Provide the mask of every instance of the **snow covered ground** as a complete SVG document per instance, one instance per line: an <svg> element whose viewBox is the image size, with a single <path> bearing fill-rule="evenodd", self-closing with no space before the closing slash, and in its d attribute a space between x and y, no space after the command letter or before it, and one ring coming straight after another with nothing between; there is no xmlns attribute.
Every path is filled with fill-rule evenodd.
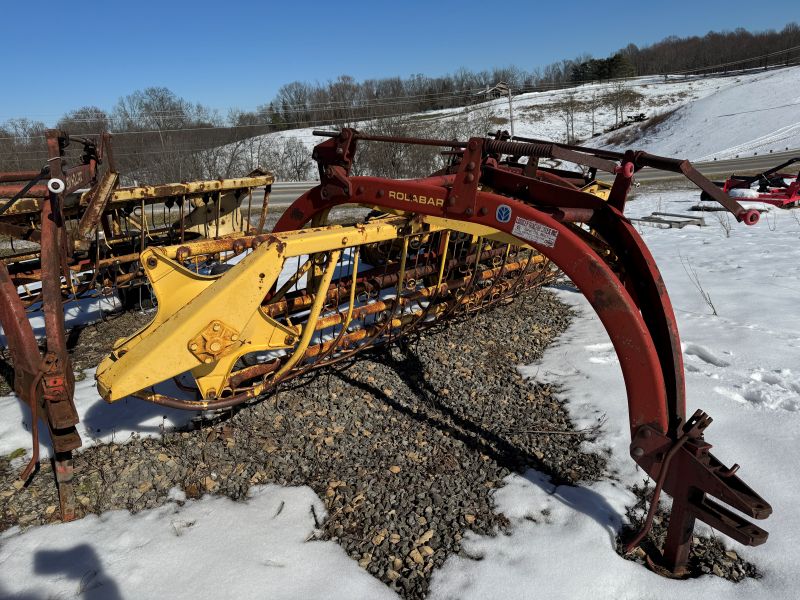
<svg viewBox="0 0 800 600"><path fill-rule="evenodd" d="M94 369L84 371L80 380L76 381L74 398L80 419L77 429L85 447L100 443L125 442L132 435L157 437L165 430L188 425L195 413L156 405L133 398L126 398L114 404L109 404L103 401L96 389ZM21 449L30 457L31 438L30 429L31 420L28 406L12 395L0 397L0 455L15 453ZM46 428L40 427L40 452L43 457L49 457L51 452L49 435Z"/></svg>
<svg viewBox="0 0 800 600"><path fill-rule="evenodd" d="M800 451L795 440L800 426L800 324L795 308L800 278L797 248L800 241L800 211L771 209L754 228L727 222L724 214L704 213L708 227L665 230L642 227L643 236L661 268L679 319L687 372L688 409L703 408L715 419L706 436L724 463L740 462L742 478L771 503L775 512L763 525L771 534L766 546L748 549L726 539L724 543L760 568L764 578L735 584L710 576L688 581L668 581L616 555L613 538L624 521L625 508L636 501L628 487L644 479L628 455L628 416L619 365L606 333L581 295L560 290L560 298L574 306L579 315L538 364L520 367L525 376L560 384L577 426L593 425L601 414L608 416L600 437L590 447L610 452L610 466L617 479L578 486L554 486L538 471L509 477L506 486L495 493L495 506L511 520L510 534L487 538L468 533L463 546L467 556L452 556L432 579L431 598L525 598L666 599L678 597L794 599L800 586L800 520L794 495L800 487ZM380 598L394 595L330 542L308 541L325 509L309 488L254 487L250 501L238 504L225 499L209 497L130 515L121 510L69 524L58 524L0 535L0 597L42 598L53 597L130 598L259 595L280 598ZM644 216L656 210L685 213L700 197L696 189L645 192L629 205L630 216ZM123 409L127 429L157 434L163 408L146 420L147 403L131 401ZM87 410L98 410L91 401L91 377L78 385ZM707 293L714 310L704 299L695 282ZM10 428L0 433L4 446ZM109 424L120 415L108 413Z"/></svg>

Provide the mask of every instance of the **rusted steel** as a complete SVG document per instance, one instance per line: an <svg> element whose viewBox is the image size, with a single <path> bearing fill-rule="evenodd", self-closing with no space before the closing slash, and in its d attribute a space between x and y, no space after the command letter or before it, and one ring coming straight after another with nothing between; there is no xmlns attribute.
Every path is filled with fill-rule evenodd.
<svg viewBox="0 0 800 600"><path fill-rule="evenodd" d="M78 230L76 236L78 240L88 241L89 237L96 228L116 186L119 180L119 174L109 170L104 173L98 185L94 186L87 194L88 199L86 209L78 225Z"/></svg>
<svg viewBox="0 0 800 600"><path fill-rule="evenodd" d="M111 205L120 204L135 201L157 199L164 200L183 196L200 195L229 190L244 190L271 185L275 180L271 174L259 171L251 176L236 178L204 180L188 182L173 183L150 186L124 187L117 188L113 193L110 200ZM82 200L84 204L88 201Z"/></svg>
<svg viewBox="0 0 800 600"><path fill-rule="evenodd" d="M54 458L54 467L59 494L59 503L61 516L63 521L72 521L78 517L78 505L76 496L73 489L74 468L73 464L73 460L71 452L56 452Z"/></svg>
<svg viewBox="0 0 800 600"><path fill-rule="evenodd" d="M473 281L486 281L495 277L504 272L509 273L523 269L531 261L525 260L478 272L476 279L471 276L448 280L440 286L430 286L416 290L403 298L405 302L411 302L423 300L443 291L451 291L465 287ZM354 309L352 318L359 319L382 312L390 308L391 303L377 301ZM315 326L319 330L334 326L342 323L344 317L338 313L320 319ZM536 256L532 262L543 262L543 258ZM477 294L474 298L481 298Z"/></svg>
<svg viewBox="0 0 800 600"><path fill-rule="evenodd" d="M631 455L638 464L655 478L662 489L673 497L673 506L664 551L663 563L679 576L685 570L695 520L700 519L718 531L745 545L760 545L767 541L767 532L712 499L714 497L751 518L766 519L772 512L770 505L735 475L739 465L729 469L708 452L711 447L704 439L704 431L711 422L710 417L698 410L681 428L677 441L645 426L635 433L631 445ZM652 507L658 504L658 493L651 500ZM648 522L638 537L646 533Z"/></svg>
<svg viewBox="0 0 800 600"><path fill-rule="evenodd" d="M66 240L59 193L48 192L48 196L41 204L41 231L40 235L43 309L47 337L45 354L41 356L14 283L10 278L5 262L0 265L0 294L3 300L0 315L8 339L15 370L15 389L21 399L29 405L31 411L33 446L32 458L21 474L25 479L32 474L39 457L38 431L40 418L47 424L54 450L66 460L70 452L80 445L80 439L74 427L78 420L73 401L74 376L67 353L63 311L61 303L61 276L65 261L64 252ZM56 179L63 175L60 164L66 142L57 132L49 131L47 135L49 174ZM70 483L62 477L63 485L58 488L63 507L74 505ZM65 508L62 512L62 518L67 521L74 514ZM86 173L81 170L68 172L84 177ZM59 184L54 186L62 191L68 189ZM79 181L78 176L73 176L72 183Z"/></svg>
<svg viewBox="0 0 800 600"><path fill-rule="evenodd" d="M356 293L359 294L396 285L398 281L396 266L390 269L374 268L363 272L358 275ZM290 313L307 309L313 300L313 296L301 292L286 299L273 303L268 303L265 307L265 312L270 316L278 316L288 310ZM445 268L450 269L465 265L477 259L483 261L503 254L506 250L500 249L493 249L481 253L479 259L477 253L470 254L463 259L449 259L445 264ZM410 269L406 273L407 278L420 278L435 273L439 267L435 265L429 265ZM338 294L343 294L347 289L336 283L328 290L326 300L330 302L335 300Z"/></svg>
<svg viewBox="0 0 800 600"><path fill-rule="evenodd" d="M262 234L264 230L265 225L269 206L269 198L271 191L271 186L268 186L265 190L264 194L264 199L261 210L259 215L259 219L258 224L256 228L256 234ZM248 228L250 224L249 221L249 210L248 213Z"/></svg>
<svg viewBox="0 0 800 600"><path fill-rule="evenodd" d="M20 171L16 172L4 172L0 173L0 183L17 182L25 182L36 178L40 175L40 171Z"/></svg>
<svg viewBox="0 0 800 600"><path fill-rule="evenodd" d="M35 228L28 226L21 226L8 223L0 222L0 235L8 236L18 240L26 241L39 242L40 240L40 232Z"/></svg>
<svg viewBox="0 0 800 600"><path fill-rule="evenodd" d="M74 375L67 350L61 287L62 263L65 259L63 250L66 242L66 233L60 207L61 195L52 193L42 205L41 222L42 226L41 241L42 295L47 353L45 357L46 369L43 379L43 397L46 416L55 452L69 452L81 444L74 427L79 421L73 399L74 385ZM51 156L51 175L57 177L60 173L59 160L63 152L60 140L49 133L48 145Z"/></svg>
<svg viewBox="0 0 800 600"><path fill-rule="evenodd" d="M22 400L30 405L31 397L28 393L30 383L38 372L41 357L32 328L26 314L16 288L9 275L7 267L4 261L0 261L0 322L7 340L7 344L15 371L15 390Z"/></svg>
<svg viewBox="0 0 800 600"><path fill-rule="evenodd" d="M70 228L71 240L78 254L65 256L66 263L73 272L82 269L96 270L138 260L138 254L131 260L130 253L116 256L118 248L129 246L134 235L140 241L140 250L147 245L166 245L174 243L175 238L183 239L197 236L184 234L183 208L186 203L212 193L251 194L253 187L268 185L273 181L271 174L255 171L246 177L128 188L114 188L118 175L109 168L83 196L67 195L66 182L61 199L61 213L64 220L75 224ZM39 224L42 202L49 192L43 184L40 189L33 188L43 198L21 198L0 217L0 232L10 235L15 239L37 241L40 235L36 227L31 227L31 223ZM19 285L41 276L39 265L25 264L31 259L38 259L40 254L27 251L6 256L10 272ZM111 157L108 135L103 137L103 143L100 147L84 151L84 155L91 157L90 163L61 173L61 177L65 180L72 174L84 181L87 173L96 172L100 156ZM177 202L180 206L181 217L174 223L169 221L163 226L154 226L147 214L142 221L127 212L133 208L140 213L158 203L162 204L163 215L172 220L168 208ZM6 195L18 192L26 186L23 182L3 189ZM136 228L132 233L120 225L120 219L133 224ZM42 175L38 172L11 174L4 178L16 180L22 174ZM105 241L97 246L94 241L99 228L102 232L100 238ZM79 254L88 250L93 259L89 263ZM24 279L16 280L17 273L25 273ZM63 147L64 142L55 144L53 148ZM72 185L79 181L73 178ZM91 250L96 245L98 251ZM247 233L246 229L238 234Z"/></svg>
<svg viewBox="0 0 800 600"><path fill-rule="evenodd" d="M304 351L303 359L313 359L325 354L335 347L341 350L348 350L367 339L386 331L385 326L379 324L367 326L345 335L335 340L331 340L311 345ZM231 378L231 387L237 388L252 380L276 372L281 364L278 359L242 369ZM450 298L438 304L438 310L443 311L455 304L474 309L474 304L489 294L489 289L482 289L458 298ZM392 311L392 303L379 301L357 309L362 317ZM416 309L403 315L402 319L392 321L392 328L400 327L403 323L419 317L422 313L422 309ZM219 408L233 405L230 399L224 399L219 402L203 403L204 408ZM530 285L539 282L541 272L532 272L525 275L524 284ZM172 407L197 409L197 403L183 404L174 400L167 405ZM334 315L324 324L318 324L317 330L336 325L340 317ZM449 282L448 286L452 289L465 286L455 282ZM318 368L326 364L311 363L313 368ZM159 403L165 404L166 397L162 395ZM295 376L309 370L304 369L294 375ZM405 300L412 301L417 298L405 298ZM245 396L240 401L252 396ZM511 291L507 288L504 293Z"/></svg>
<svg viewBox="0 0 800 600"><path fill-rule="evenodd" d="M35 185L24 192L24 198L44 198L48 196L49 192L46 185L41 184L39 185ZM24 186L18 185L0 185L0 199L5 198L12 198L22 190Z"/></svg>
<svg viewBox="0 0 800 600"><path fill-rule="evenodd" d="M94 180L96 175L96 162L71 168L63 172L64 182L64 190L58 193L68 195L91 184ZM52 192L53 183L51 178L51 182L48 183L48 189Z"/></svg>
<svg viewBox="0 0 800 600"><path fill-rule="evenodd" d="M183 261L193 257L197 257L228 252L236 254L255 248L269 239L267 235L252 235L239 237L233 236L220 239L206 239L198 240L186 245L174 246L165 249L165 256Z"/></svg>

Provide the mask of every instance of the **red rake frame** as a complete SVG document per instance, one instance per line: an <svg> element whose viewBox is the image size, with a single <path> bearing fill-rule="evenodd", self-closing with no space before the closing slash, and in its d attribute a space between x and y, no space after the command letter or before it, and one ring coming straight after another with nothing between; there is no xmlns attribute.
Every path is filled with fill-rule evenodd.
<svg viewBox="0 0 800 600"><path fill-rule="evenodd" d="M81 446L81 440L76 428L79 418L74 402L74 375L67 349L61 286L62 274L69 281L66 259L67 237L62 209L65 196L77 190L95 183L104 151L110 151L108 134L102 136L99 150L93 141L72 137L60 130L47 130L46 137L48 156L47 166L39 171L0 174L0 182L17 182L1 187L0 194L10 197L0 208L3 213L22 197L42 197L39 238L41 263L42 301L47 345L40 349L5 261L0 261L0 321L8 339L8 346L15 372L15 392L30 407L33 442L32 458L20 477L28 479L39 463L38 421L40 416L47 425L52 443L62 519L68 522L76 517L75 495L72 491L72 451ZM82 163L68 169L65 165L65 149L72 140L84 144ZM46 178L47 184L37 184Z"/></svg>
<svg viewBox="0 0 800 600"><path fill-rule="evenodd" d="M646 245L623 213L634 173L644 166L683 173L748 226L758 222L758 212L745 209L697 172L688 162L629 151L623 154L533 140L524 143L478 138L462 142L368 136L349 128L338 132L316 132L329 137L313 150L322 182L293 202L275 226L274 232L297 230L342 204L357 204L404 213L429 215L484 225L513 236L553 261L581 291L599 316L617 352L626 386L631 436L631 456L657 483L644 528L628 546L629 551L641 541L651 525L662 489L674 498L663 556L655 559L676 576L685 573L695 521L699 519L743 544L760 545L768 539L765 531L710 498L716 498L752 518L763 519L771 514L771 506L734 474L739 467L727 468L710 454L702 433L712 420L700 410L686 420L684 371L677 324L663 279ZM432 177L416 180L397 180L349 175L358 140L431 145L457 150L458 164ZM550 172L514 162L523 155L533 159L556 158L616 174L607 202L582 191ZM499 162L503 154L516 157L509 162Z"/></svg>

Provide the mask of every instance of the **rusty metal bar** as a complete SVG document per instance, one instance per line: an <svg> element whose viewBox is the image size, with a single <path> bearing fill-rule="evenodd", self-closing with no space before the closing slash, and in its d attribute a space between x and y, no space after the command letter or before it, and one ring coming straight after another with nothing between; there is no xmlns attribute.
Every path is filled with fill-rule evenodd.
<svg viewBox="0 0 800 600"><path fill-rule="evenodd" d="M450 279L445 282L419 289L404 297L405 303L428 299L438 293L449 291L465 287L475 280L481 282L492 279L504 272L514 272L525 268L530 262L534 264L544 262L541 256L536 256L531 259L509 264L491 269L479 271L476 278L471 276L454 279ZM352 319L360 319L378 313L391 308L391 304L379 300L372 303L352 309ZM342 323L343 319L342 315L337 313L319 319L316 328L320 330Z"/></svg>
<svg viewBox="0 0 800 600"><path fill-rule="evenodd" d="M396 272L384 272L378 267L359 273L357 294L373 289L383 289L397 284L399 278ZM290 295L287 299L265 306L265 312L270 316L275 317L287 311L293 312L306 309L311 305L312 296L301 292L295 296ZM438 272L439 267L435 265L427 265L410 269L405 273L409 277L418 278ZM447 261L446 268L451 269L465 264L477 258L478 253L468 255L463 259L453 258ZM503 255L504 249L500 248L482 252L480 256L480 261L488 260L495 256ZM327 301L333 301L336 297L338 284L334 284L328 292Z"/></svg>
<svg viewBox="0 0 800 600"><path fill-rule="evenodd" d="M114 189L119 181L119 177L118 173L111 171L106 171L96 186L95 186L85 195L88 200L86 209L80 220L76 237L77 239L87 241L99 224L102 215L106 208Z"/></svg>
<svg viewBox="0 0 800 600"><path fill-rule="evenodd" d="M366 339L372 338L387 330L383 324L377 324L364 327L335 339L317 343L308 347L304 352L303 359L311 359L327 353L335 346L346 349ZM280 367L280 358L269 362L244 368L233 374L230 381L232 387L237 388L247 381L275 372ZM392 320L392 329L401 326L404 322L408 322L417 318L421 315L424 309L417 309L411 312L403 314L402 317ZM471 300L477 301L487 295L487 290L479 290L463 297L462 305ZM441 302L430 315L435 316L436 312L444 312L457 302L455 298ZM527 274L524 279L524 284L540 283L541 272L532 272ZM183 404L179 402L168 406L180 408L195 407L199 404ZM382 302L384 310L392 308ZM210 403L202 403L204 407L212 407ZM324 365L313 363L315 368ZM219 407L215 401L213 407ZM146 399L152 399L149 395Z"/></svg>
<svg viewBox="0 0 800 600"><path fill-rule="evenodd" d="M41 170L34 170L32 171L4 172L0 173L0 182L6 183L11 182L20 182L24 181L27 182L34 179L37 179L41 174Z"/></svg>

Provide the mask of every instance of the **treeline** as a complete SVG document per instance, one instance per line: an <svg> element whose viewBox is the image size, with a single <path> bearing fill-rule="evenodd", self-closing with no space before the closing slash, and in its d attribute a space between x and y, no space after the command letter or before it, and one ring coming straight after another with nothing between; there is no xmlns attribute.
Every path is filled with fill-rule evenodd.
<svg viewBox="0 0 800 600"><path fill-rule="evenodd" d="M739 27L735 31L710 32L702 37L695 36L682 38L672 36L651 45L640 48L631 43L619 53L630 62L636 75L675 73L685 71L698 71L726 63L744 63L731 65L732 68L751 68L777 63L752 58L774 53L783 53L788 50L800 46L800 25L792 21L779 31L772 30L751 32ZM800 61L800 52L785 52L784 57Z"/></svg>
<svg viewBox="0 0 800 600"><path fill-rule="evenodd" d="M95 136L107 131L113 132L113 155L117 170L123 175L123 185L151 184L196 179L242 176L256 167L268 169L281 181L307 180L315 177L316 165L311 157L310 146L320 139L286 134L279 136L259 135L275 130L261 123L248 123L237 110L223 117L207 107L186 101L165 88L148 88L123 97L109 114L97 107L86 107L66 113L54 126L76 136ZM377 116L365 122L345 120L336 123L345 126L358 125L362 130L380 135L425 136L458 139L485 134L492 126L488 106L470 109L434 123L413 121L397 116ZM387 144L363 143L353 172L364 174L404 177L422 176L443 165L445 159L436 148L424 147L403 148ZM48 127L42 122L25 119L12 119L0 125L0 171L39 170L47 159L44 134ZM77 164L82 150L82 143L74 142L67 149L67 163Z"/></svg>
<svg viewBox="0 0 800 600"><path fill-rule="evenodd" d="M252 127L232 127L238 120L239 111L232 111L224 117L211 108L183 99L164 87L153 87L135 92L120 99L110 113L92 105L69 111L55 123L54 127L78 136L93 136L107 131L113 133L113 152L117 169L128 176L132 182L149 183L186 180L202 177L217 177L235 175L222 159L222 154L210 158L208 150L223 147L244 138L269 132L271 128L264 125ZM45 123L26 119L12 119L0 124L0 170L27 170L40 168L47 157L44 136L47 127ZM68 155L80 155L81 144L72 144L68 149Z"/></svg>
<svg viewBox="0 0 800 600"><path fill-rule="evenodd" d="M460 107L485 100L487 93L499 82L504 82L516 90L529 88L536 85L540 78L534 73L526 72L513 66L478 72L461 69L453 74L433 78L418 73L406 79L398 77L357 81L346 74L326 83L293 82L282 86L272 100L253 111L239 114L237 124L266 123L277 130L311 126L322 123L333 123L405 115L409 113Z"/></svg>
<svg viewBox="0 0 800 600"><path fill-rule="evenodd" d="M618 52L610 57L603 59L590 59L575 64L571 67L570 78L573 83L579 83L591 81L605 81L635 76L636 72L634 66L626 56Z"/></svg>
<svg viewBox="0 0 800 600"><path fill-rule="evenodd" d="M340 77L324 89L335 98L319 109L298 110L296 102L313 98L310 85L292 84L283 87L283 117L266 108L251 112L233 110L224 116L211 108L182 99L167 88L147 88L121 98L110 113L92 105L69 111L53 126L77 136L93 136L109 130L113 135L113 152L117 170L122 173L126 184L146 184L193 179L239 176L259 165L273 171L283 180L307 179L315 174L307 142L294 136L264 138L261 134L312 125L355 126L368 130L405 132L399 135L445 135L449 138L468 129L472 135L483 134L491 124L484 120L478 127L475 115L489 112L478 110L451 125L404 124L406 114L414 104L410 101L393 101L389 108L368 106L360 108L355 98L364 87L347 77ZM0 170L31 170L40 168L47 158L44 136L47 126L43 122L26 119L12 119L0 125ZM496 70L476 76L469 85L501 75L513 74L515 70ZM362 152L364 167L376 173L375 162L370 156L387 152L376 148L373 152ZM478 96L471 101L447 102L447 106L463 106L482 102L486 96ZM82 146L76 143L69 148L75 161L78 157ZM430 152L425 151L425 161L416 160L416 166L431 164ZM424 88L422 76L415 78L418 92ZM443 107L444 103L437 101L425 107ZM376 89L391 90L380 86L375 81ZM395 166L395 172L404 172L403 168Z"/></svg>
<svg viewBox="0 0 800 600"><path fill-rule="evenodd" d="M574 83L608 80L643 75L679 73L696 71L701 72L712 67L719 67L718 71L725 72L724 64L730 66L729 70L779 64L783 61L795 62L800 60L800 25L791 22L780 31L750 32L741 28L731 32L710 32L702 37L695 36L683 38L672 36L652 45L641 48L631 44L607 58L601 59L590 58L574 61L570 69L570 81Z"/></svg>

